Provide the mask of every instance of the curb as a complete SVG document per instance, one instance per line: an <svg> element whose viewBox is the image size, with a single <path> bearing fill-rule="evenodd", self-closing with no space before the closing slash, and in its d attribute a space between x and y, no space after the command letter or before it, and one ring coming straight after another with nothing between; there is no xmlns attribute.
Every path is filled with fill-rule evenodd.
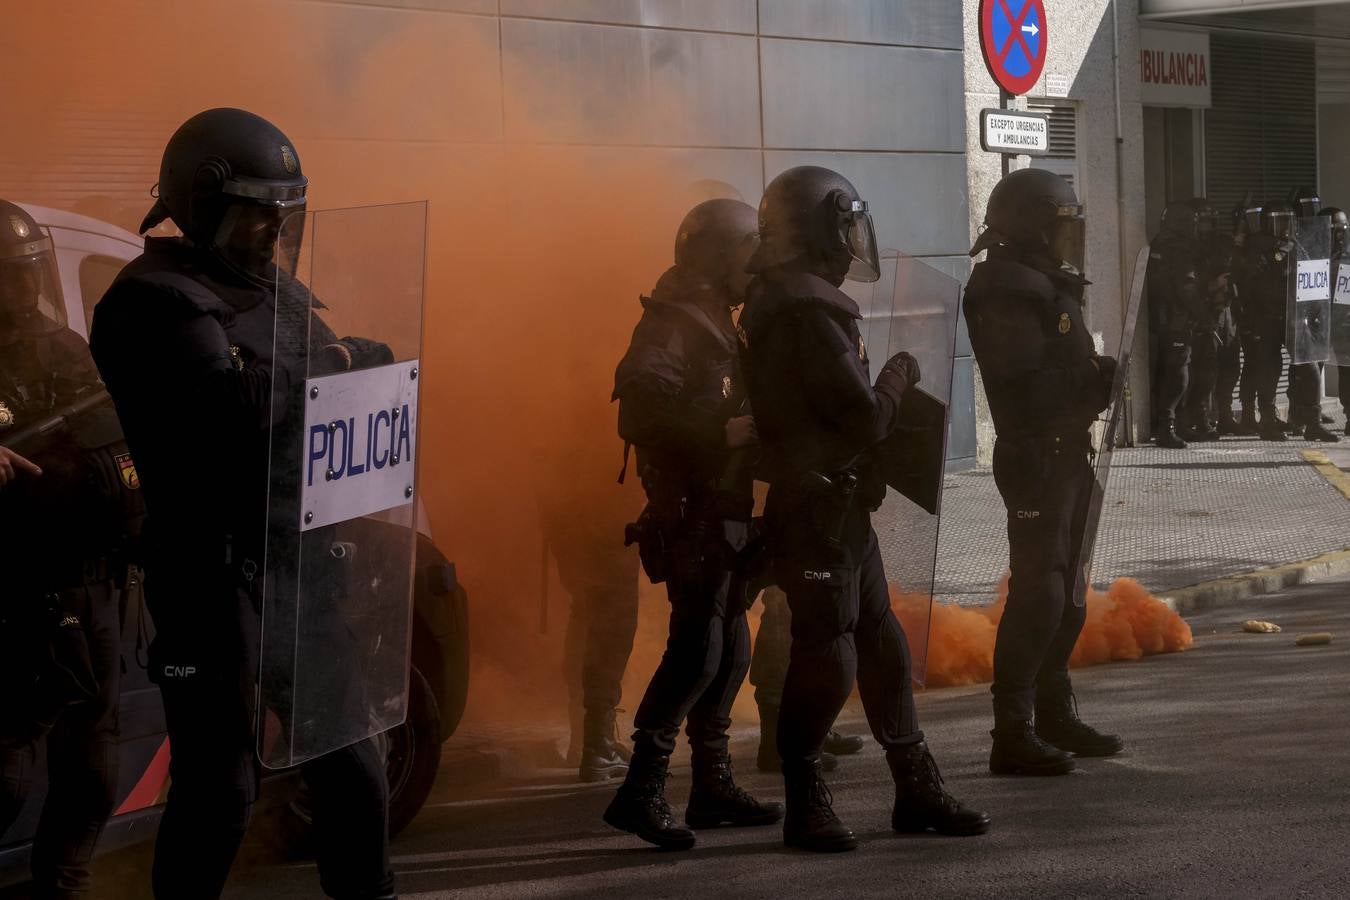
<svg viewBox="0 0 1350 900"><path fill-rule="evenodd" d="M1256 596L1277 591L1297 585L1317 583L1350 574L1350 549L1325 554L1308 560L1260 569L1239 575L1169 590L1157 592L1157 596L1177 613L1183 615L1201 612Z"/></svg>

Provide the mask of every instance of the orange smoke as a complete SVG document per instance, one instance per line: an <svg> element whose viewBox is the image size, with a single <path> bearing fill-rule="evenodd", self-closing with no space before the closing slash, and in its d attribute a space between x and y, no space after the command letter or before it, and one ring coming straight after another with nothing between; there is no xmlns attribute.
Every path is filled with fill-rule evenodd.
<svg viewBox="0 0 1350 900"><path fill-rule="evenodd" d="M1193 633L1184 619L1131 578L1117 579L1106 592L1089 591L1086 621L1069 663L1073 668L1186 650L1193 645ZM937 687L984 683L992 680L994 643L1007 598L1008 576L1000 582L998 599L991 606L967 607L942 603L933 603L927 648L927 687ZM922 627L928 597L901 593L892 586L892 606L911 636Z"/></svg>

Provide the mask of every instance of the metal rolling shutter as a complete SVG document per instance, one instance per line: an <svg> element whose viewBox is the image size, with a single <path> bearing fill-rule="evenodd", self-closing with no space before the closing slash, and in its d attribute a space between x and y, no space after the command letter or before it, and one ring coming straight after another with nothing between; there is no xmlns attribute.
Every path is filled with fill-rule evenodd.
<svg viewBox="0 0 1350 900"><path fill-rule="evenodd" d="M1317 185L1317 55L1314 43L1241 37L1216 33L1211 35L1213 107L1205 112L1206 196L1223 213L1239 204L1248 190L1259 199L1282 200L1292 188Z"/></svg>
<svg viewBox="0 0 1350 900"><path fill-rule="evenodd" d="M1316 187L1318 180L1317 135L1317 49L1312 42L1239 37L1217 33L1211 34L1213 105L1205 114L1206 190L1211 203L1223 214L1236 207L1250 190L1257 200L1282 201L1291 190L1302 186ZM1287 390L1287 356L1278 388L1280 396ZM1237 391L1232 404L1238 407Z"/></svg>

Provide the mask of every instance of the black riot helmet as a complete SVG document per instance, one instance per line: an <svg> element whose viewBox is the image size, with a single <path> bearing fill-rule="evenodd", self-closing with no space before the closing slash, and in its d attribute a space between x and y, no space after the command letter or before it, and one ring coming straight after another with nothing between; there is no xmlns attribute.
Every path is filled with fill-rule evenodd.
<svg viewBox="0 0 1350 900"><path fill-rule="evenodd" d="M140 226L143 233L170 217L194 244L210 251L241 274L262 285L275 282L274 255L283 219L305 207L308 182L293 144L281 130L263 118L241 109L217 108L196 115L183 124L170 139L162 159L157 202ZM288 260L275 260L279 265L290 265Z"/></svg>
<svg viewBox="0 0 1350 900"><path fill-rule="evenodd" d="M1332 233L1332 253L1340 254L1346 251L1346 244L1347 230L1350 226L1350 218L1345 211L1336 207L1326 206L1319 209L1318 215L1327 217L1331 219Z"/></svg>
<svg viewBox="0 0 1350 900"><path fill-rule="evenodd" d="M27 211L12 203L0 199L0 337L26 333L41 333L65 325L65 310L58 268L52 240Z"/></svg>
<svg viewBox="0 0 1350 900"><path fill-rule="evenodd" d="M698 204L686 214L679 227L675 242L674 257L677 268L721 289L733 304L742 301L750 278L745 268L758 247L758 223L756 209L741 201L733 199L711 199Z"/></svg>
<svg viewBox="0 0 1350 900"><path fill-rule="evenodd" d="M1261 232L1264 215L1264 208L1263 204L1255 200L1251 192L1248 192L1241 203L1235 206L1232 212L1232 218L1234 242L1239 245L1244 245L1247 236Z"/></svg>
<svg viewBox="0 0 1350 900"><path fill-rule="evenodd" d="M1206 240L1212 239L1220 232L1220 221L1221 217L1218 210L1204 197L1197 197L1188 202L1195 214L1197 237Z"/></svg>
<svg viewBox="0 0 1350 900"><path fill-rule="evenodd" d="M1294 238L1296 215L1294 209L1287 204L1276 204L1265 207L1262 218L1262 228L1269 235L1280 241L1289 241Z"/></svg>
<svg viewBox="0 0 1350 900"><path fill-rule="evenodd" d="M1291 190L1287 201L1299 218L1310 218L1318 215L1321 208L1321 201L1316 190L1306 187L1301 187Z"/></svg>
<svg viewBox="0 0 1350 900"><path fill-rule="evenodd" d="M998 244L1007 244L1024 251L1044 253L1062 265L1082 274L1085 254L1085 221L1083 208L1070 184L1060 176L1045 170L1027 168L1013 171L998 182L990 195L984 221L985 229L970 252L971 257Z"/></svg>
<svg viewBox="0 0 1350 900"><path fill-rule="evenodd" d="M1168 235L1193 240L1198 236L1198 216L1196 211L1190 203L1180 202L1174 202L1167 205L1163 213L1160 228L1160 235Z"/></svg>
<svg viewBox="0 0 1350 900"><path fill-rule="evenodd" d="M790 263L801 262L811 271L837 285L846 280L873 282L880 279L880 265L873 224L866 203L848 180L838 173L822 167L803 166L786 170L770 182L760 203L758 217L760 244L750 261L746 271L755 274Z"/></svg>

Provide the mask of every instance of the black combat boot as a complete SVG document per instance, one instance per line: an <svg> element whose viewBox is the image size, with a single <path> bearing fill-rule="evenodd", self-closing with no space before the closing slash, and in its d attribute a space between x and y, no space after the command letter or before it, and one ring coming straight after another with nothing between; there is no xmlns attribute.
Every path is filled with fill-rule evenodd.
<svg viewBox="0 0 1350 900"><path fill-rule="evenodd" d="M586 783L597 783L624 776L628 770L631 753L618 739L616 713L614 709L593 711L587 710L585 715L581 756L579 767L579 779Z"/></svg>
<svg viewBox="0 0 1350 900"><path fill-rule="evenodd" d="M820 764L797 762L783 767L784 773L787 807L784 823L784 842L786 846L816 852L841 852L857 848L856 836L835 815L832 808L832 795L822 778Z"/></svg>
<svg viewBox="0 0 1350 900"><path fill-rule="evenodd" d="M1220 431L1207 422L1202 425L1192 427L1185 436L1186 441L1201 442L1211 442L1219 440L1220 436Z"/></svg>
<svg viewBox="0 0 1350 900"><path fill-rule="evenodd" d="M1054 776L1067 774L1074 771L1075 765L1071 754L1047 743L1036 734L1030 721L1020 720L996 721L996 727L991 732L993 743L989 763L991 773L998 775Z"/></svg>
<svg viewBox="0 0 1350 900"><path fill-rule="evenodd" d="M896 786L896 798L892 818L893 830L902 833L922 833L930 831L953 836L971 836L985 833L990 828L990 818L987 813L965 807L947 791L935 761L925 743L921 742L912 745L887 751L887 758Z"/></svg>
<svg viewBox="0 0 1350 900"><path fill-rule="evenodd" d="M1167 420L1155 438L1156 445L1161 448L1172 449L1187 449L1187 442L1177 433L1174 420Z"/></svg>
<svg viewBox="0 0 1350 900"><path fill-rule="evenodd" d="M1320 422L1308 424L1305 429L1303 437L1308 441L1318 441L1330 443L1339 442L1339 438L1327 428Z"/></svg>
<svg viewBox="0 0 1350 900"><path fill-rule="evenodd" d="M1219 410L1216 428L1217 433L1221 436L1235 436L1241 434L1240 426L1233 416L1231 407Z"/></svg>
<svg viewBox="0 0 1350 900"><path fill-rule="evenodd" d="M760 717L760 739L757 756L756 766L759 771L767 773L778 773L782 771L781 763L777 750L776 741L779 707L762 704L758 705ZM823 752L819 755L823 772L829 772L837 769L838 761L835 755L829 752Z"/></svg>
<svg viewBox="0 0 1350 900"><path fill-rule="evenodd" d="M1118 735L1101 733L1080 720L1077 711L1076 698L1070 689L1037 698L1035 716L1035 733L1040 739L1061 750L1082 757L1106 757L1115 755L1124 749L1124 742Z"/></svg>
<svg viewBox="0 0 1350 900"><path fill-rule="evenodd" d="M667 850L687 850L695 845L695 836L692 831L679 825L674 818L664 794L669 762L669 756L648 756L639 753L633 756L624 782L603 815L604 821L613 827L633 834L645 841Z"/></svg>
<svg viewBox="0 0 1350 900"><path fill-rule="evenodd" d="M862 736L854 735L844 735L832 729L827 735L823 746L825 751L835 756L853 755L860 752L865 745L865 740Z"/></svg>
<svg viewBox="0 0 1350 900"><path fill-rule="evenodd" d="M761 803L734 782L729 756L708 760L695 760L693 766L693 781L685 818L687 824L694 829L714 828L719 826L746 827L771 825L779 821L784 813L782 804L775 802Z"/></svg>
<svg viewBox="0 0 1350 900"><path fill-rule="evenodd" d="M1258 435L1263 441L1278 442L1287 442L1286 423L1280 420L1274 415L1269 416L1263 416L1258 431Z"/></svg>
<svg viewBox="0 0 1350 900"><path fill-rule="evenodd" d="M1260 429L1255 412L1249 409L1243 409L1240 420L1238 421L1235 432L1236 435L1252 437L1260 435Z"/></svg>

